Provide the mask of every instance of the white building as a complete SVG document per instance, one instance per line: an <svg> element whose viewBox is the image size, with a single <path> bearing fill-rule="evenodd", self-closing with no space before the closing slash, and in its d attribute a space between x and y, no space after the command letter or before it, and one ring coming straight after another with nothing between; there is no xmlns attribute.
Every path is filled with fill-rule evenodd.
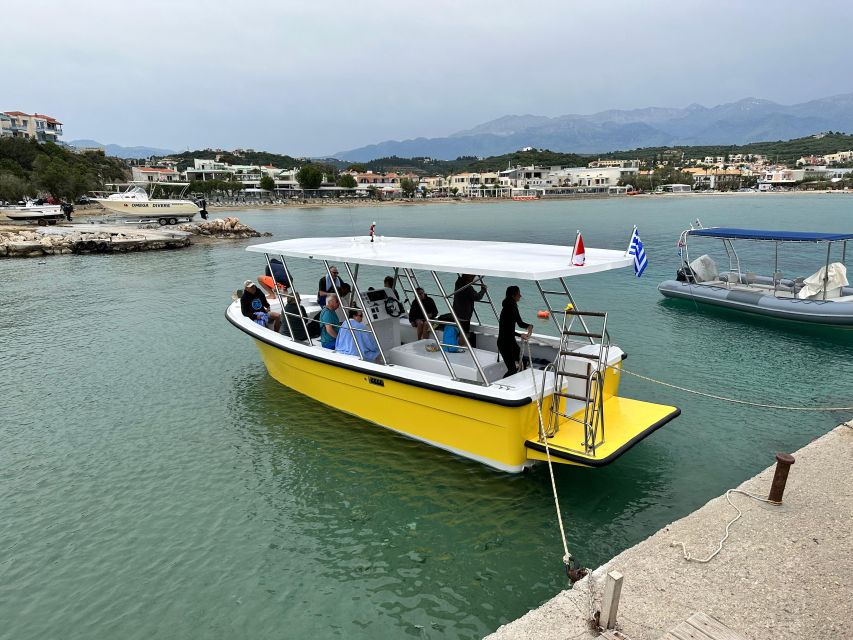
<svg viewBox="0 0 853 640"><path fill-rule="evenodd" d="M140 167L134 166L132 169L132 182L137 183L168 182L181 182L181 176L179 172L173 168L151 167Z"/></svg>
<svg viewBox="0 0 853 640"><path fill-rule="evenodd" d="M782 189L791 188L804 179L806 172L802 169L776 169L767 171L758 179L758 187L760 191L769 191L775 189Z"/></svg>

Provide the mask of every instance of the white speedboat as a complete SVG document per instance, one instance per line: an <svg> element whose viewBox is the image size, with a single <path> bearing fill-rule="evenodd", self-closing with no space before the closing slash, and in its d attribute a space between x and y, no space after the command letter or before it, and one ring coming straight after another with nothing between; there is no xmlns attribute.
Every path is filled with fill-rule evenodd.
<svg viewBox="0 0 853 640"><path fill-rule="evenodd" d="M15 221L35 221L41 224L54 224L59 220L66 218L70 220L70 214L73 209L70 205L50 204L42 203L41 199L37 201L28 200L22 205L0 207L0 211L9 219Z"/></svg>
<svg viewBox="0 0 853 640"><path fill-rule="evenodd" d="M158 220L161 225L170 224L175 224L180 220L190 220L201 211L204 216L207 212L196 202L185 199L154 199L142 188L138 186L132 186L123 192L112 194L103 198L95 198L93 199L106 209L122 217Z"/></svg>
<svg viewBox="0 0 853 640"><path fill-rule="evenodd" d="M325 404L426 443L504 471L519 472L540 459L595 468L611 462L680 413L677 408L622 396L618 392L624 351L611 342L606 312L579 311L566 280L631 266L634 259L623 251L585 248L585 266L572 266L572 246L414 238L322 237L284 240L247 247L254 252L279 260L286 271L291 296L303 285L294 282L292 265L302 259L312 261L318 273L325 273L348 310L362 309L366 325L355 330L367 332L380 355L334 351L311 337L301 340L290 336L311 336L311 318L321 309L312 298L314 279L308 277L302 300L308 317L285 312L286 336L243 316L239 299L228 307L226 317L236 328L253 339L271 376L278 382ZM485 277L498 277L526 283L526 295L538 289L557 335L534 333L521 349L527 369L511 374L498 349L497 311L486 289L482 289L479 312L475 311L469 338L453 308L454 297L468 287L483 284ZM420 305L422 318L428 313L413 291L422 286L445 313L429 323L430 339L419 339L407 318L401 317L398 305L389 303L388 290L367 288L371 282L359 266L385 268L406 297ZM332 274L330 262L343 265L352 293L342 292ZM274 312L281 312L286 302L279 292L269 304ZM348 446L344 429L339 437L327 443L330 448ZM466 283L459 273L478 274L476 282ZM380 455L400 455L388 449Z"/></svg>
<svg viewBox="0 0 853 640"><path fill-rule="evenodd" d="M698 224L683 232L678 242L684 263L677 273L676 280L663 281L658 288L665 297L687 299L697 302L765 316L824 325L853 327L853 289L847 280L846 257L846 242L853 240L853 233L802 232L729 228L704 228ZM810 276L786 277L779 268L779 248L792 245L826 245L825 264ZM734 247L734 240L772 242L774 249L774 269L772 275L759 275L743 269L743 261ZM721 240L728 266L725 270L719 269L715 260L706 253L690 262L688 239L708 238ZM833 261L833 245L840 245L840 261L837 250Z"/></svg>

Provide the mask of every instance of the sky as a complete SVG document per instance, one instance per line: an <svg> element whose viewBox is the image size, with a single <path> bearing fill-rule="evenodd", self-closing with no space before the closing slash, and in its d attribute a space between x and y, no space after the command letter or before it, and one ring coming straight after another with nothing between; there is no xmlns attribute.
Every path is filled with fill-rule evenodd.
<svg viewBox="0 0 853 640"><path fill-rule="evenodd" d="M389 139L444 136L508 114L560 115L652 106L682 107L695 103L711 106L751 96L789 104L853 91L852 2L752 1L715 0L709 3L620 0L541 0L530 3L470 0L277 2L264 0L242 3L213 0L148 0L141 2L89 0L33 0L17 7L18 28L3 28L0 50L0 109L45 113L64 122L64 140L91 139L104 143L174 149L251 148L299 156L322 156Z"/></svg>

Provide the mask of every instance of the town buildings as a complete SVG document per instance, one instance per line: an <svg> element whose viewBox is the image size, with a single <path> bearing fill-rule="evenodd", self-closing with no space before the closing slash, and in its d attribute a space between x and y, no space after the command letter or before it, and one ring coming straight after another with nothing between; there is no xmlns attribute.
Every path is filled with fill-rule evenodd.
<svg viewBox="0 0 853 640"><path fill-rule="evenodd" d="M30 114L19 111L2 112L0 119L0 136L32 139L42 142L57 142L62 134L62 123L53 117L38 113Z"/></svg>

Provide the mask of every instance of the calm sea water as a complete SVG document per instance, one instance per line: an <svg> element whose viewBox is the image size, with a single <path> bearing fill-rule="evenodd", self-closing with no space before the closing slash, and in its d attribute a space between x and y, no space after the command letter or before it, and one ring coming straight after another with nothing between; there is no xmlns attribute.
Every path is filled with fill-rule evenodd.
<svg viewBox="0 0 853 640"><path fill-rule="evenodd" d="M2 418L0 422L0 638L187 638L477 638L543 602L566 586L547 472L542 466L521 476L507 476L374 427L293 393L267 377L254 345L222 317L232 291L263 268L258 256L245 252L245 242L168 252L0 261ZM663 380L724 395L792 405L853 405L853 333L743 317L661 299L655 285L675 273L677 233L697 216L706 224L850 232L853 198L835 195L800 197L763 195L582 201L243 212L240 219L277 237L364 233L374 219L380 234L570 243L580 228L588 246L623 248L637 223L651 264L639 281L628 269L582 278L574 285L579 305L609 311L614 340L629 354L626 367ZM594 567L771 463L775 452L795 450L850 416L763 410L683 394L625 376L623 394L680 406L684 414L604 470L558 467L558 482L572 552L587 566ZM781 270L809 274L824 262L820 248L785 252ZM772 254L743 248L744 268L767 273L772 269ZM524 287L527 316L538 308L531 286ZM300 264L296 275L313 284L320 274Z"/></svg>

